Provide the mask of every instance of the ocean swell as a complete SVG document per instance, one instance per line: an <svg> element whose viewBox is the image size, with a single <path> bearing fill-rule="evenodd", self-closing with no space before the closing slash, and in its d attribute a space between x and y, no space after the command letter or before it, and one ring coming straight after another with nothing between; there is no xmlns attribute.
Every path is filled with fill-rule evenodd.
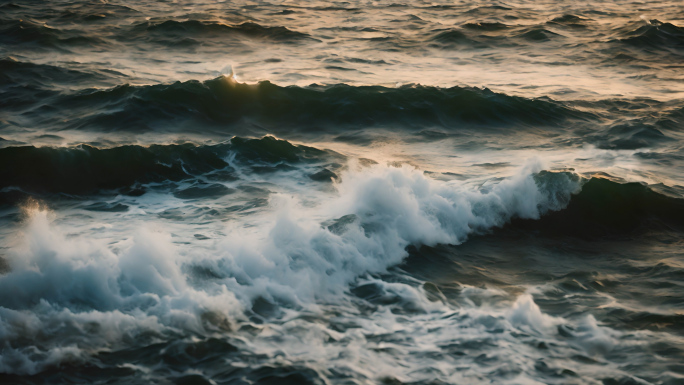
<svg viewBox="0 0 684 385"><path fill-rule="evenodd" d="M300 132L323 134L327 131L338 132L354 128L373 127L414 129L428 127L442 127L448 130L456 130L481 127L555 127L567 120L587 119L589 115L548 99L530 99L493 92L487 89L457 87L445 88L416 85L407 85L395 88L376 86L351 86L342 84L326 86L312 85L308 87L280 86L264 81L254 84L239 83L231 77L223 76L212 80L179 82L171 84L142 86L124 85L107 89L87 89L72 93L63 93L49 99L58 110L51 110L52 117L39 123L54 125L67 129L98 131L160 132L193 131L193 127L201 126L204 132L229 133L243 135L251 130L263 133ZM39 105L23 110L39 112ZM20 98L19 90L12 90Z"/></svg>
<svg viewBox="0 0 684 385"><path fill-rule="evenodd" d="M0 163L8 166L0 170L0 190L17 189L32 194L54 194L61 193L81 195L89 195L145 184L169 181L176 182L201 176L210 178L236 179L235 169L225 160L232 158L245 164L264 167L320 160L338 154L301 145L294 145L286 141L267 136L260 139L249 139L234 137L225 144L198 146L193 143L144 146L132 145L101 149L86 145L58 148L25 146L0 148ZM0 191L0 203L4 195Z"/></svg>
<svg viewBox="0 0 684 385"><path fill-rule="evenodd" d="M540 220L532 222L521 220L514 221L512 227L524 230L533 230L548 236L578 236L584 238L591 238L611 236L629 236L635 234L662 231L674 231L681 232L684 228L684 200L658 193L642 183L620 183L602 178L591 178L583 184L581 192L574 196L564 210L551 213Z"/></svg>

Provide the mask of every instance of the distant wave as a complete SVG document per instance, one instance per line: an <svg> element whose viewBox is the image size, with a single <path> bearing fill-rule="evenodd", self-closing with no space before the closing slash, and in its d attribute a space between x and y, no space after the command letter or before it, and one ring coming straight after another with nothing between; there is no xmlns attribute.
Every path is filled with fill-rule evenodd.
<svg viewBox="0 0 684 385"><path fill-rule="evenodd" d="M336 85L299 87L293 86L283 87L264 81L254 84L239 83L228 77L220 77L211 80L178 82L171 84L140 86L123 85L107 89L90 89L50 96L49 102L54 108L54 124L61 125L63 129L79 129L111 131L127 131L172 130L183 123L185 129L193 130L187 123L204 123L202 130L230 131L230 128L257 126L276 133L280 131L334 130L343 131L351 127L387 127L408 128L443 127L450 130L471 126L509 126L522 125L555 126L568 119L586 119L588 115L546 98L532 99L496 93L486 89L463 87L444 88L415 85L397 87ZM33 88L20 85L11 89L14 105L29 106L36 102L32 92L21 95L22 88ZM68 123L62 123L59 110L69 115Z"/></svg>
<svg viewBox="0 0 684 385"><path fill-rule="evenodd" d="M484 31L496 31L505 30L511 27L503 23L497 22L471 22L463 25L464 28L475 30Z"/></svg>
<svg viewBox="0 0 684 385"><path fill-rule="evenodd" d="M13 46L12 45L32 46L43 48L66 49L81 46L92 47L105 46L110 44L101 38L89 36L85 33L64 30L49 26L43 23L30 20L4 20L0 19L0 44Z"/></svg>
<svg viewBox="0 0 684 385"><path fill-rule="evenodd" d="M642 122L618 124L614 125L604 132L586 136L585 140L595 144L598 148L619 150L617 149L631 150L645 148L668 142L675 140L656 127L660 126L662 128L667 127L665 123L661 121L654 124L647 124Z"/></svg>
<svg viewBox="0 0 684 385"><path fill-rule="evenodd" d="M547 24L565 27L568 27L576 29L582 29L587 28L587 23L588 19L586 18L571 14L566 14L561 16L556 17L549 21Z"/></svg>
<svg viewBox="0 0 684 385"><path fill-rule="evenodd" d="M497 22L470 22L462 25L462 29L458 28L434 31L434 35L427 38L431 47L443 49L453 49L457 48L476 49L486 49L500 47L508 47L519 46L522 44L533 44L552 40L564 37L560 34L552 31L542 26L523 27L517 26L511 26Z"/></svg>
<svg viewBox="0 0 684 385"><path fill-rule="evenodd" d="M295 43L305 41L317 41L307 34L291 30L283 26L263 26L253 22L249 22L233 25L210 21L193 20L179 21L175 20L155 21L150 21L134 25L130 28L119 30L110 36L106 35L96 36L93 31L70 29L66 29L61 23L59 28L41 22L28 19L16 19L12 20L0 19L0 44L11 46L20 45L25 48L29 47L46 49L69 50L73 48L84 47L97 49L110 46L118 41L146 41L165 44L170 47L179 48L189 45L199 45L202 41L215 38L242 37L265 40L281 43ZM99 19L97 15L86 15L71 14L63 15L62 19L77 17L83 19L87 22Z"/></svg>
<svg viewBox="0 0 684 385"><path fill-rule="evenodd" d="M36 64L28 62L20 61L12 57L0 58L0 86L8 86L12 87L16 90L20 93L21 89L40 88L47 89L52 88L55 84L72 86L81 82L95 83L111 81L111 77L95 72L85 72L52 65L42 64ZM122 75L110 70L109 75L113 74ZM25 85L22 87L16 87L20 85Z"/></svg>
<svg viewBox="0 0 684 385"><path fill-rule="evenodd" d="M149 38L153 41L157 38L163 38L172 43L184 38L203 39L236 36L243 36L253 38L265 39L283 43L307 40L314 40L307 34L294 31L282 26L263 26L253 22L247 22L236 25L230 25L216 22L195 20L177 21L173 19L159 22L147 22L136 25L127 33L120 37L125 38Z"/></svg>
<svg viewBox="0 0 684 385"><path fill-rule="evenodd" d="M484 48L488 47L487 43L480 40L472 38L462 31L458 29L447 29L449 30L439 31L428 40L433 44L429 45L432 47L436 47L451 48L459 46L464 46L470 48Z"/></svg>
<svg viewBox="0 0 684 385"><path fill-rule="evenodd" d="M657 49L670 51L673 50L680 52L684 49L684 27L680 27L667 22L663 23L658 20L651 20L647 24L626 33L624 38L619 39L620 42L636 47L644 49Z"/></svg>
<svg viewBox="0 0 684 385"><path fill-rule="evenodd" d="M559 34L544 28L531 28L526 30L517 36L529 41L537 42L546 41L559 37L563 37Z"/></svg>

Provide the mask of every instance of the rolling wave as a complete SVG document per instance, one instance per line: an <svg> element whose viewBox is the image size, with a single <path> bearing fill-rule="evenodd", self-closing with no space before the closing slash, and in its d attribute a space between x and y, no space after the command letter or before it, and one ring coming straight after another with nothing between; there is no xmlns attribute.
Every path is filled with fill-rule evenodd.
<svg viewBox="0 0 684 385"><path fill-rule="evenodd" d="M230 179L231 166L223 159L232 156L247 163L258 163L263 164L285 162L291 164L324 158L331 153L310 147L293 145L286 141L268 137L257 139L246 139L235 137L227 144L198 146L193 144L173 145L154 145L147 147L132 145L101 149L86 145L65 148L37 147L29 146L0 148L0 163L7 165L0 170L0 189L13 187L29 193L46 194L64 193L81 195L131 187L137 184L157 183L167 181L179 181L222 171L216 177ZM7 200L17 196L16 192L4 193Z"/></svg>
<svg viewBox="0 0 684 385"><path fill-rule="evenodd" d="M40 48L49 48L62 50L66 50L76 47L81 47L100 48L105 47L109 44L106 40L96 37L89 36L79 31L65 30L54 27L35 21L34 20L0 20L0 43L4 45L13 45L34 46Z"/></svg>
<svg viewBox="0 0 684 385"><path fill-rule="evenodd" d="M73 87L74 84L82 83L99 84L107 84L113 81L112 76L123 76L122 74L112 70L95 72L91 71L87 72L62 67L54 65L42 64L37 64L18 60L12 57L0 58L0 87L10 87L17 97L21 97L21 91L33 89L38 90L42 89L47 90L54 88L56 86ZM8 90L2 90L7 94Z"/></svg>
<svg viewBox="0 0 684 385"><path fill-rule="evenodd" d="M87 89L76 92L64 92L50 98L50 104L58 110L49 112L55 116L40 121L60 125L65 129L79 129L97 131L138 131L186 129L192 131L191 123L204 124L203 129L218 132L225 132L230 129L260 129L276 133L297 131L306 132L368 127L398 127L407 128L442 127L449 130L471 127L494 126L555 126L570 119L585 119L591 116L546 98L532 99L496 93L486 89L463 87L444 88L416 85L407 85L395 88L376 86L351 86L342 84L326 86L313 85L306 87L280 86L264 81L254 84L239 83L229 77L223 76L211 80L178 82L171 84L140 86L123 85L107 89ZM27 106L35 102L30 92L23 96L20 89L12 88L13 102ZM61 111L70 117L65 124Z"/></svg>
<svg viewBox="0 0 684 385"><path fill-rule="evenodd" d="M658 20L650 20L647 24L626 33L627 36L621 39L620 42L636 47L647 50L656 49L679 52L684 49L684 27L680 27L666 22L664 23Z"/></svg>
<svg viewBox="0 0 684 385"><path fill-rule="evenodd" d="M537 221L514 221L511 227L523 230L531 230L546 236L575 236L585 238L593 238L611 236L622 236L662 231L673 231L680 232L684 230L684 199L668 196L655 191L644 184L634 182L630 183L621 183L602 178L591 178L584 183L580 192L572 197L568 205L562 210L550 213Z"/></svg>
<svg viewBox="0 0 684 385"><path fill-rule="evenodd" d="M263 173L289 169L302 164L335 164L345 158L331 151L295 144L268 136L259 139L233 138L225 144L197 146L193 144L140 146L134 145L100 149L86 145L63 148L9 147L0 149L0 163L8 165L0 171L0 200L6 204L15 204L24 200L29 195L48 197L52 194L90 195L114 191L133 196L145 194L144 185L151 183L174 182L204 178L218 182L240 179L235 167L245 166L249 172ZM581 181L581 191L567 200L567 208L548 215L539 220L514 222L513 226L522 229L537 230L543 233L587 237L620 234L649 229L684 229L684 200L664 195L640 183L620 183L596 177ZM197 188L173 192L179 198L192 193L191 198L212 197L218 185L205 185ZM565 180L579 177L561 173L541 172L534 177L539 186L553 185L560 178ZM313 181L337 178L336 173L323 168L319 173L310 175ZM337 164L332 169L339 172L341 166Z"/></svg>
<svg viewBox="0 0 684 385"><path fill-rule="evenodd" d="M268 27L252 22L245 22L241 24L231 25L217 22L194 20L183 21L169 20L153 22L149 21L135 26L128 32L119 37L123 39L146 39L158 42L162 41L174 46L187 39L192 39L199 44L198 39L228 38L239 36L251 38L268 40L281 43L294 43L313 39L308 34L294 31L282 26Z"/></svg>

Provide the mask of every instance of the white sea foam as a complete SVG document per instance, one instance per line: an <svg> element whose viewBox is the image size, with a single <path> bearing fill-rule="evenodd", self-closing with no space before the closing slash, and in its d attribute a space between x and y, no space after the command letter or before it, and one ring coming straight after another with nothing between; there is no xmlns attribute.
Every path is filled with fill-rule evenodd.
<svg viewBox="0 0 684 385"><path fill-rule="evenodd" d="M565 176L550 183L534 179L541 166L533 161L511 178L494 185L485 193L462 184L432 180L416 169L406 165L399 167L350 165L333 193L321 193L318 202L303 202L296 196L276 193L267 209L241 221L230 222L224 231L227 235L209 247L193 248L176 244L170 235L140 224L126 239L116 239L116 248L107 241L70 236L50 221L48 210L33 209L20 233L21 242L8 253L11 271L0 277L0 336L5 347L0 358L1 372L33 373L60 360L80 360L97 350L122 348L147 332L161 339L173 330L204 334L229 329L232 323L244 321L257 297L291 311L315 311L321 306L347 303L350 284L360 277L378 285L378 296L387 300L395 298L410 312L446 311L443 305L429 302L422 291L406 284L382 282L368 275L383 272L405 259L407 245L457 244L465 241L469 235L503 225L513 217L536 218L550 210L561 209L579 187L578 182ZM528 295L516 301L507 317L512 325L543 332L549 322ZM586 337L584 345L606 346L599 337ZM212 273L210 278L192 276L198 266ZM33 344L16 342L28 338Z"/></svg>

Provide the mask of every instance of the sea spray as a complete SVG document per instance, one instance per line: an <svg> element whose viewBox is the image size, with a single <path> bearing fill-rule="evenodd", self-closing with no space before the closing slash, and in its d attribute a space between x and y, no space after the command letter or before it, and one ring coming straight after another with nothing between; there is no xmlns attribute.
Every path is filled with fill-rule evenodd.
<svg viewBox="0 0 684 385"><path fill-rule="evenodd" d="M360 277L386 272L388 268L401 262L409 245L459 244L472 234L486 231L515 217L536 218L547 211L561 209L567 200L580 187L573 175L555 176L561 183L550 184L538 181L539 164L534 163L523 168L513 177L482 192L465 186L432 180L421 171L407 165L396 167L381 165L362 167L352 163L342 174L335 193L313 206L301 204L295 197L276 194L271 200L271 206L250 220L273 223L271 227L228 225L225 237L203 253L179 249L168 234L142 227L112 250L104 242L66 235L50 218L51 212L38 204L27 208L21 243L9 253L10 272L0 277L0 302L4 323L3 341L18 346L3 355L7 367L14 361L12 373L36 373L60 349L76 349L78 358L103 348L120 348L149 333L164 341L176 333L207 334L248 318L260 302L285 309L316 309L322 304L346 301L350 284ZM321 219L346 216L354 218L336 231L321 225ZM421 294L411 289L382 284L402 299ZM28 335L42 340L37 353L34 346L23 346L18 340ZM200 267L207 272L204 280L191 284L192 276ZM28 317L32 322L14 321Z"/></svg>

